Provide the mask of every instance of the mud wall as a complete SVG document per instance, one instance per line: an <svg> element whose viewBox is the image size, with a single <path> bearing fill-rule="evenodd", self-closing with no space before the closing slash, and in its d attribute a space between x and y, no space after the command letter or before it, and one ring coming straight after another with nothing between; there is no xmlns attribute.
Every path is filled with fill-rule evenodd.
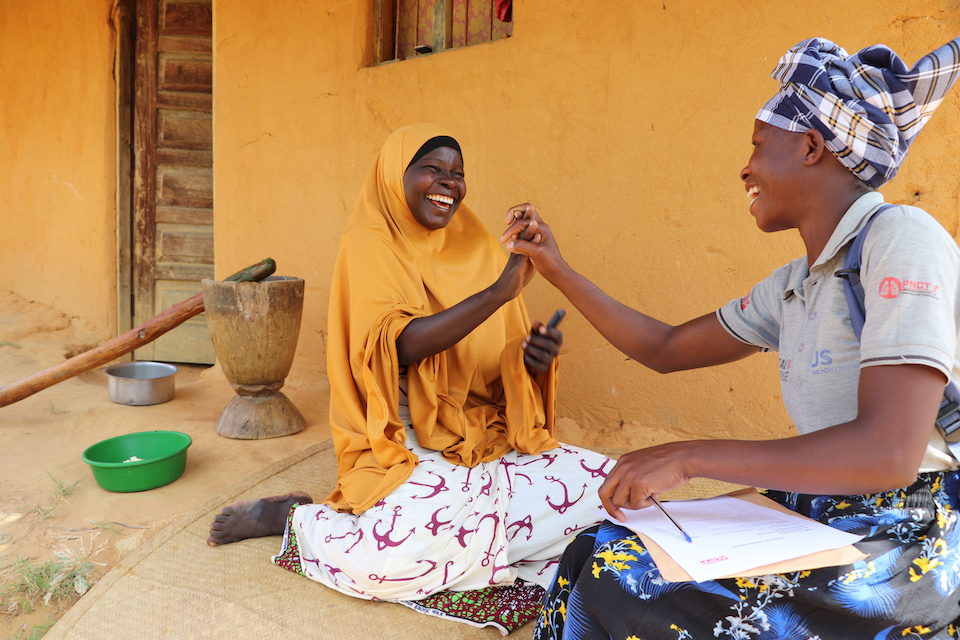
<svg viewBox="0 0 960 640"><path fill-rule="evenodd" d="M808 36L826 36L852 52L879 41L892 47L909 63L960 33L959 0L836 2L825 15L821 3L805 0L775 6L759 0L624 3L516 0L512 38L375 66L372 3L358 0L215 0L215 236L217 271L220 278L267 255L277 259L281 273L307 279L305 317L291 383L324 394L327 295L339 238L375 154L390 130L419 121L437 122L454 131L464 149L471 206L495 234L509 205L532 201L553 228L568 261L616 298L673 324L710 312L803 251L796 232L765 235L754 226L738 174L749 154L753 116L777 86L768 76L783 51ZM114 53L110 0L52 1L40 3L0 3L0 287L63 311L107 339L116 332L116 163ZM695 436L777 437L791 433L779 396L776 356L768 354L712 370L658 376L617 353L541 278L523 294L533 318L547 318L556 307L567 306L561 385L562 431L574 442L616 446ZM889 200L924 206L957 237L960 182L954 163L960 144L960 90L954 89L913 147L900 175L883 190Z"/></svg>
<svg viewBox="0 0 960 640"><path fill-rule="evenodd" d="M298 353L300 375L323 375L328 288L340 235L363 180L382 141L395 128L422 120L452 128L464 149L470 205L498 235L508 206L532 201L554 229L566 259L617 299L673 324L712 311L804 250L795 231L766 236L754 226L738 172L748 159L753 119L760 105L778 89L769 75L782 52L806 37L827 36L852 52L875 42L887 43L909 62L960 33L960 13L955 2L881 3L835 2L828 16L811 0L773 6L760 0L618 3L517 0L512 38L374 66L371 2L260 2L258 11L248 2L221 0L215 6L216 108L216 249L219 275L259 255L274 255L283 273L307 279L306 315ZM571 308L563 348L560 413L566 435L583 443L616 445L682 437L711 436L771 437L791 433L779 396L776 355L768 354L711 370L659 376L630 361L609 345ZM956 234L960 175L948 168L960 147L960 97L955 90L915 145L898 179L884 191L890 200L920 203ZM544 319L565 301L541 278L523 294L533 317Z"/></svg>
<svg viewBox="0 0 960 640"><path fill-rule="evenodd" d="M112 0L46 0L42 2L0 2L0 230L0 287L62 311L106 339L116 331L116 138L115 127L114 38L111 20Z"/></svg>

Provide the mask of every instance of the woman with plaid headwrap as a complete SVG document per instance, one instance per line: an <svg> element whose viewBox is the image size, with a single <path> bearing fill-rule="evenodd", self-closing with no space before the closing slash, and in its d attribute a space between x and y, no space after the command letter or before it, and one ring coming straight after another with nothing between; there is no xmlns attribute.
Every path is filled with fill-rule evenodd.
<svg viewBox="0 0 960 640"><path fill-rule="evenodd" d="M741 173L756 223L762 231L799 230L807 254L778 269L746 295L709 314L674 328L616 302L564 263L550 229L529 204L508 213L507 249L530 256L539 273L560 289L616 348L659 373L718 365L771 349L781 353L781 394L800 435L773 441L708 440L669 443L623 455L599 491L608 514L622 522L623 510L649 507L655 497L698 477L766 488L764 495L801 514L863 538L855 546L869 557L854 564L781 574L697 582L665 582L638 535L609 521L581 533L567 548L538 621L536 638L955 638L960 636L960 527L957 513L958 461L935 424L946 384L960 378L960 250L951 236L928 214L912 206L887 207L865 238L860 276L865 294L866 320L859 337L853 332L842 280L836 277L852 241L884 202L876 187L893 177L912 141L960 74L960 37L927 55L910 70L889 48L874 45L852 56L829 41L811 38L788 51L774 72L782 88L757 114L751 158ZM542 237L539 245L520 240L518 234L529 226Z"/></svg>

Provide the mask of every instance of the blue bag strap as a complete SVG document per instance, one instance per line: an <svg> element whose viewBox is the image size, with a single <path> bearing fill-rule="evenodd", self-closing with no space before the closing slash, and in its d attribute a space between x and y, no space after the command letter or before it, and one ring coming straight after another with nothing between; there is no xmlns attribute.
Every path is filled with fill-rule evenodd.
<svg viewBox="0 0 960 640"><path fill-rule="evenodd" d="M885 203L872 214L863 228L854 239L847 253L843 270L835 272L836 276L844 279L844 290L853 330L859 342L865 320L865 310L863 286L860 280L860 270L862 259L863 245L868 232L878 215L893 206Z"/></svg>

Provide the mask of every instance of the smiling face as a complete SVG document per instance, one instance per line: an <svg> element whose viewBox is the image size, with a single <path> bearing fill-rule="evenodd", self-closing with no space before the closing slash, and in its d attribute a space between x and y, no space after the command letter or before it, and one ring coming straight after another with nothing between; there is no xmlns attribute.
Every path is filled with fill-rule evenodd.
<svg viewBox="0 0 960 640"><path fill-rule="evenodd" d="M466 194L466 188L462 158L460 153L449 147L439 147L424 156L408 167L403 176L403 184L406 201L413 216L421 225L430 230L446 228Z"/></svg>
<svg viewBox="0 0 960 640"><path fill-rule="evenodd" d="M763 231L770 232L797 227L796 210L797 203L801 201L803 190L801 177L805 156L805 134L785 130L757 120L752 139L754 148L747 165L741 172L741 178L745 184L750 205L750 212L755 217L757 226Z"/></svg>

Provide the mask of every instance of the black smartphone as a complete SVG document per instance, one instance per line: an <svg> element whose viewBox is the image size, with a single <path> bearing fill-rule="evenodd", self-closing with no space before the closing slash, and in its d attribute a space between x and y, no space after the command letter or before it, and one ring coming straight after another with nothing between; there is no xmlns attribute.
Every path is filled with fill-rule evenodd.
<svg viewBox="0 0 960 640"><path fill-rule="evenodd" d="M550 320L547 325L548 328L556 328L564 318L566 313L564 309L558 309L554 314Z"/></svg>

